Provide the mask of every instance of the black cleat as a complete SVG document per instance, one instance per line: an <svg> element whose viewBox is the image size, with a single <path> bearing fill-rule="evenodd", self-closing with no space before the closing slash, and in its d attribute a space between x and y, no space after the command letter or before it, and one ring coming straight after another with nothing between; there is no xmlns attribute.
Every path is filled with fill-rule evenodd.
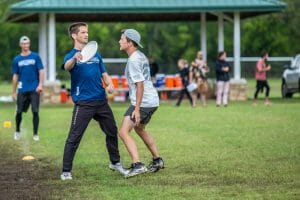
<svg viewBox="0 0 300 200"><path fill-rule="evenodd" d="M148 170L150 172L155 172L159 171L159 170L164 168L164 160L163 162L162 158L158 157L160 158L154 159L153 160L150 164L149 163Z"/></svg>

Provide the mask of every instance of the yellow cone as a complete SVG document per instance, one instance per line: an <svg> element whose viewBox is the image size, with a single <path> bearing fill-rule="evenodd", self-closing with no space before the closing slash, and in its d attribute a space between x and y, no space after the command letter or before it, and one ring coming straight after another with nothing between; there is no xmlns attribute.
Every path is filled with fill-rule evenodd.
<svg viewBox="0 0 300 200"><path fill-rule="evenodd" d="M4 121L3 126L5 128L11 128L12 124L11 121Z"/></svg>
<svg viewBox="0 0 300 200"><path fill-rule="evenodd" d="M22 160L27 161L33 160L36 159L32 156L24 156L22 159Z"/></svg>

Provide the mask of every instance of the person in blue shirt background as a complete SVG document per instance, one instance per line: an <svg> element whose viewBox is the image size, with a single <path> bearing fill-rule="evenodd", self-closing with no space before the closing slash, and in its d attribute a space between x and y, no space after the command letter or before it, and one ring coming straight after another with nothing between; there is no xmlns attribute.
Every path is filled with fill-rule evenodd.
<svg viewBox="0 0 300 200"><path fill-rule="evenodd" d="M21 49L21 53L13 59L12 68L12 72L13 76L12 80L13 88L13 92L12 96L14 100L17 100L17 109L15 118L16 124L16 131L14 135L14 140L19 140L21 135L20 129L20 125L22 120L22 112L27 112L30 103L33 115L33 139L38 142L39 138L38 134L39 118L39 110L40 94L43 89L44 72L43 65L41 59L38 54L30 50L30 39L26 36L22 36L19 42ZM18 87L18 93L15 92Z"/></svg>
<svg viewBox="0 0 300 200"><path fill-rule="evenodd" d="M82 59L81 49L88 43L88 24L81 22L73 23L69 28L69 34L74 43L74 48L65 56L64 61L63 68L71 74L71 94L74 105L73 115L70 130L65 144L61 180L72 180L71 170L74 157L84 132L92 118L98 122L102 130L106 135L106 145L109 155L110 160L109 169L118 171L122 174L126 174L128 170L124 169L120 161L120 157L118 147L118 132L113 114L111 109L107 102L106 93L101 80L107 85L108 92L112 92L114 88L113 87L112 81L106 70L99 52L87 62L80 62Z"/></svg>

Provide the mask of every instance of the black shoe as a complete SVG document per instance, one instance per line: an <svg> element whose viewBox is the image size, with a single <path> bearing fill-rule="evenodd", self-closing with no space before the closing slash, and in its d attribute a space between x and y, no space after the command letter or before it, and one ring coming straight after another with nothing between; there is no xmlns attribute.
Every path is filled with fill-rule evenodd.
<svg viewBox="0 0 300 200"><path fill-rule="evenodd" d="M160 158L154 159L153 160L149 165L148 168L147 166L149 172L155 172L159 171L159 170L164 168L164 160L163 162L162 158L158 157Z"/></svg>

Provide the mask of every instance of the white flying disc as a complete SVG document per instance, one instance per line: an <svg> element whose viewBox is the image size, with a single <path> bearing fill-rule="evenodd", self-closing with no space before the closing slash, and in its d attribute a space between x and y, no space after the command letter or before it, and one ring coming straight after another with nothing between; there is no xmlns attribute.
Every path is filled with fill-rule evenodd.
<svg viewBox="0 0 300 200"><path fill-rule="evenodd" d="M90 60L90 59L94 57L98 49L98 45L96 41L91 41L87 43L83 48L81 52L82 58L80 61L80 62L84 63Z"/></svg>

